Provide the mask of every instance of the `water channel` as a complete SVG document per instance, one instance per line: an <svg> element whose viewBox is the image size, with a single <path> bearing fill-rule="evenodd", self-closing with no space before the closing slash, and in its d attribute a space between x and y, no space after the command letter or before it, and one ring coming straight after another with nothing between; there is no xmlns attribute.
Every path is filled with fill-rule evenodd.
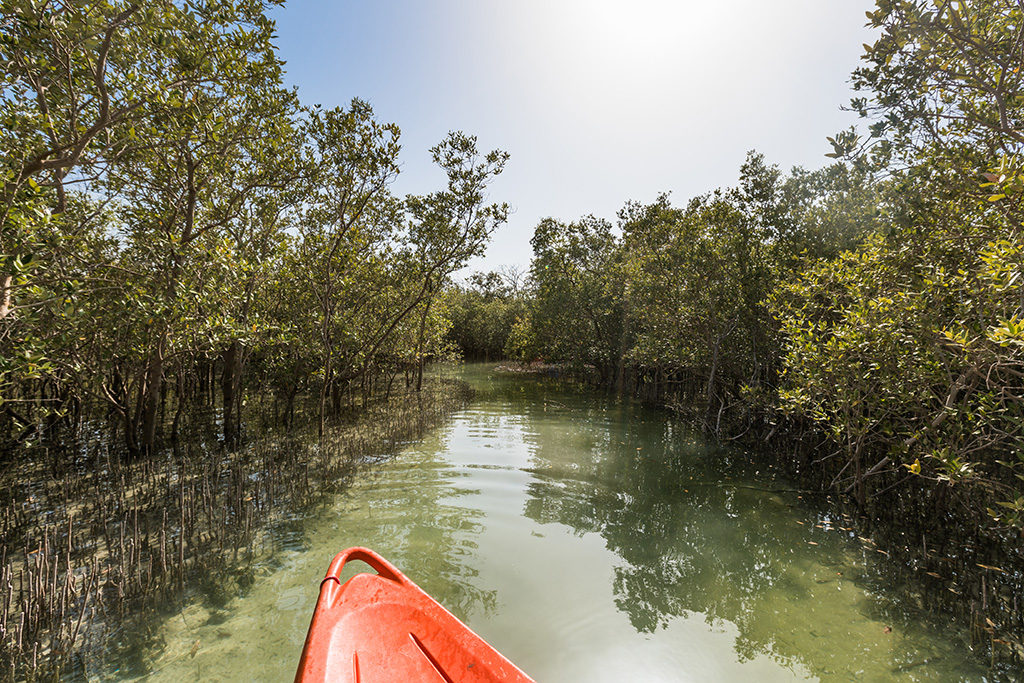
<svg viewBox="0 0 1024 683"><path fill-rule="evenodd" d="M495 373L487 366L469 365L458 371L479 390L477 400L443 427L391 459L369 466L355 484L304 522L247 592L216 608L197 600L159 624L161 646L145 679L156 681L291 680L323 574L333 554L350 545L366 545L378 551L538 681L862 681L989 680L987 670L972 659L962 632L894 597L876 566L878 555L837 520L802 500L791 485L757 472L745 453L712 448L666 413L612 400L532 377Z"/></svg>

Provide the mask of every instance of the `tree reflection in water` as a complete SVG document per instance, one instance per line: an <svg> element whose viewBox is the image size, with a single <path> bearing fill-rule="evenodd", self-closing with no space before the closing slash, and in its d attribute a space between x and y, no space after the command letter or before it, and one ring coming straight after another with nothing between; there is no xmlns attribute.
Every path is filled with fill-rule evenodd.
<svg viewBox="0 0 1024 683"><path fill-rule="evenodd" d="M363 544L377 549L428 592L539 680L784 680L813 677L829 680L986 680L987 670L974 664L959 633L895 598L856 540L829 528L828 519L803 504L789 486L755 470L756 459L741 452L710 448L666 414L604 400L545 381L497 376L486 370L462 369L479 389L479 399L445 428L359 476L350 490L297 527L304 541L245 595L228 605L219 622L194 605L163 625L167 644L156 679L261 679L290 677L310 619L318 580L331 556L341 548Z"/></svg>
<svg viewBox="0 0 1024 683"><path fill-rule="evenodd" d="M765 655L794 671L801 665L814 675L935 675L936 669L920 668L944 660L943 646L962 650L948 660L960 660L968 647L959 636L948 636L942 646L914 636L936 627L932 617L880 590L885 581L849 532L837 531L826 516L803 504L789 485L755 470L754 459L739 451L709 447L667 415L632 406L549 394L545 409L530 409L533 458L524 515L541 524L556 523L570 527L576 535L598 533L621 562L613 568L612 588L616 605L640 634L654 634L679 618L702 618L713 628L724 629L727 622L739 630L733 647L741 662ZM908 637L891 637L892 628Z"/></svg>

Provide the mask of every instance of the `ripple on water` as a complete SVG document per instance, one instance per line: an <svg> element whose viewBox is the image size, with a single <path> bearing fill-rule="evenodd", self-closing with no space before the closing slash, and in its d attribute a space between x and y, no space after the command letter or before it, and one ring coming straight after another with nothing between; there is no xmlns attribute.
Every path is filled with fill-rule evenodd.
<svg viewBox="0 0 1024 683"><path fill-rule="evenodd" d="M814 528L816 514L777 484L742 475L742 459L704 446L698 437L664 415L556 390L523 377L488 377L470 365L463 371L480 389L477 404L395 458L376 465L313 519L280 530L286 550L274 569L217 615L201 604L192 604L160 626L166 647L155 658L153 680L266 680L292 677L324 569L335 552L352 544L373 546L539 681L593 681L986 680L986 671L971 659L962 634L882 592L869 580L871 561L841 532Z"/></svg>

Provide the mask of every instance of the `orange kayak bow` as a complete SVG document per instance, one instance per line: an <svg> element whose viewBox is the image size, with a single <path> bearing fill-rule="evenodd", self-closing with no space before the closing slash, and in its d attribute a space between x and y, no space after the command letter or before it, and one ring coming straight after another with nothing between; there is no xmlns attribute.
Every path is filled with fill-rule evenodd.
<svg viewBox="0 0 1024 683"><path fill-rule="evenodd" d="M515 682L532 683L530 678L388 562L372 550L356 547L341 552L334 558L320 587L320 593L296 676L296 682L407 683L432 682L465 683ZM378 574L357 574L343 584L340 577L345 564L352 560L360 560L374 569Z"/></svg>

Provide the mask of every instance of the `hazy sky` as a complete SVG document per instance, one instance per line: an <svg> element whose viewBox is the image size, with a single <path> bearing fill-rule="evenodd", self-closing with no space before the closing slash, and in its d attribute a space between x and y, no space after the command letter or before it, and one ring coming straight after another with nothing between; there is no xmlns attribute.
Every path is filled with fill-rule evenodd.
<svg viewBox="0 0 1024 683"><path fill-rule="evenodd" d="M397 193L428 192L443 183L443 175L431 166L428 150L453 129L477 135L482 149L502 148L512 154L508 167L492 186L491 199L510 202L514 209L510 222L497 233L479 268L529 263L532 228L547 215L569 220L591 213L611 219L626 200L652 201L661 191L670 191L677 204L716 187L735 184L745 152L755 148L783 167L821 167L830 148L824 138L856 121L839 107L850 100L849 76L871 35L864 26L868 0L366 0L361 2L293 0L275 14L288 82L298 86L303 102L337 106L357 96L371 102L378 117L402 127L402 174L394 189Z"/></svg>

